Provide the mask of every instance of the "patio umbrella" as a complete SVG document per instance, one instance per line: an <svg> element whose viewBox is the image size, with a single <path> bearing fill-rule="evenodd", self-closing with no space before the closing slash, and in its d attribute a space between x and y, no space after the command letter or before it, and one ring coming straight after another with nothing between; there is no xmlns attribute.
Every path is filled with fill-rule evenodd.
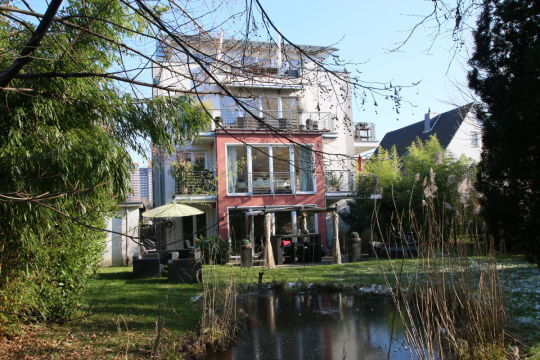
<svg viewBox="0 0 540 360"><path fill-rule="evenodd" d="M169 203L171 204L164 205L145 212L141 215L144 217L151 218L176 218L181 217L192 216L197 215L205 213L198 209L188 205L177 203Z"/></svg>

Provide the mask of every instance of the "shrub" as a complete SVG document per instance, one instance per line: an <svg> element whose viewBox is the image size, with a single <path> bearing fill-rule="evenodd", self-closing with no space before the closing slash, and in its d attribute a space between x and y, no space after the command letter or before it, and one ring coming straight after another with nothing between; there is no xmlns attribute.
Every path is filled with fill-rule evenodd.
<svg viewBox="0 0 540 360"><path fill-rule="evenodd" d="M205 264L217 264L221 265L225 264L229 261L230 253L231 253L230 248L228 241L224 240L220 237L216 238L208 238L200 240L199 245L201 252L202 257Z"/></svg>

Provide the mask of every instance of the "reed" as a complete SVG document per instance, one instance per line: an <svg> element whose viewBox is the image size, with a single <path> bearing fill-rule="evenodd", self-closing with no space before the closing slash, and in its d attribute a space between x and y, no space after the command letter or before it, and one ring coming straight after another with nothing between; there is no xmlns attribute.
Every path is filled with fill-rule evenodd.
<svg viewBox="0 0 540 360"><path fill-rule="evenodd" d="M417 242L418 256L414 270L404 271L404 258L401 264L393 267L390 275L385 277L387 284L395 289L392 294L398 313L406 329L406 337L419 359L506 359L508 345L505 333L506 314L501 287L497 271L495 244L486 231L483 222L474 212L464 207L457 209L435 206L436 199L427 197L424 201L423 214L415 214L412 209L395 217L392 229L386 232L379 230L380 236L386 244L391 239L399 239L404 247L408 238L402 234L412 234ZM374 230L377 223L375 213Z"/></svg>

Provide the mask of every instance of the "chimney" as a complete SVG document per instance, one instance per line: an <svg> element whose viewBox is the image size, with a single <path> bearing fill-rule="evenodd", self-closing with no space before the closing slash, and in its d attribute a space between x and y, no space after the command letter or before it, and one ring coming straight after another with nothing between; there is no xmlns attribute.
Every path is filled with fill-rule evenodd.
<svg viewBox="0 0 540 360"><path fill-rule="evenodd" d="M429 108L428 111L425 115L424 120L424 133L426 133L430 131L431 129L431 113Z"/></svg>

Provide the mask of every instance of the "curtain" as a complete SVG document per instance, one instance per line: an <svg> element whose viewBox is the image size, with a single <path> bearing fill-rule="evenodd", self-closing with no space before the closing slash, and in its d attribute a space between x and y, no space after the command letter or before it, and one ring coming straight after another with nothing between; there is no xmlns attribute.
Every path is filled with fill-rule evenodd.
<svg viewBox="0 0 540 360"><path fill-rule="evenodd" d="M227 146L227 167L228 189L228 193L235 193L236 191L238 176L238 171L237 146Z"/></svg>
<svg viewBox="0 0 540 360"><path fill-rule="evenodd" d="M311 150L299 147L298 148L299 154L298 159L299 157L300 181L300 191L313 191L313 178L312 157Z"/></svg>

